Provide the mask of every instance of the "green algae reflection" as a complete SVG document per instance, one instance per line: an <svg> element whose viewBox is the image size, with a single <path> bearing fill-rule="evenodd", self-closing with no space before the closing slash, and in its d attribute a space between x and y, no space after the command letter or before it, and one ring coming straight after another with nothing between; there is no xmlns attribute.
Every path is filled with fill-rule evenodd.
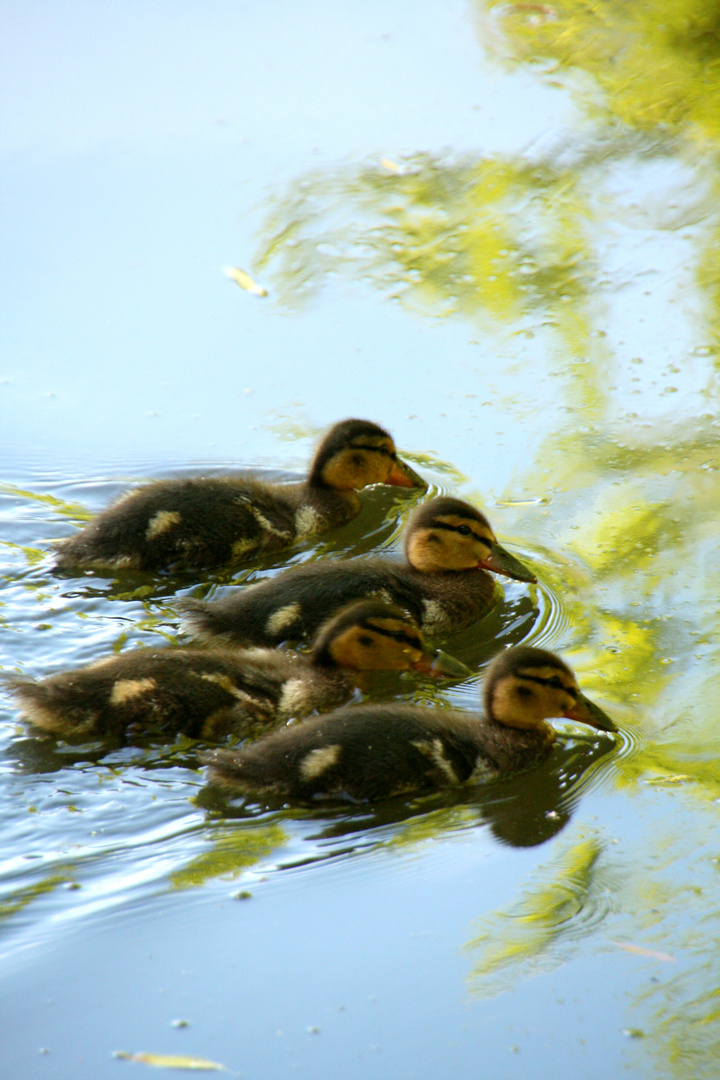
<svg viewBox="0 0 720 1080"><path fill-rule="evenodd" d="M523 896L506 911L493 913L482 920L480 932L464 946L477 956L469 977L470 992L475 995L491 996L509 987L517 978L520 971L526 974L553 967L564 959L563 945L577 933L577 923L595 924L601 920L608 906L609 880L607 871L600 865L603 843L593 832L579 838L554 859L549 867L540 869L537 882L527 888Z"/></svg>
<svg viewBox="0 0 720 1080"><path fill-rule="evenodd" d="M508 3L504 0L476 0L482 43L509 59L538 65L545 62L544 71L555 79L564 72L581 71L595 80L602 95L592 96L587 84L578 84L583 103L636 128L680 129L692 125L714 140L720 136L720 7L705 0L613 0L590 4L585 0L561 0L539 3ZM492 33L488 18L501 29L502 34Z"/></svg>
<svg viewBox="0 0 720 1080"><path fill-rule="evenodd" d="M277 823L265 826L249 828L241 826L219 828L212 835L210 850L192 860L188 865L171 876L172 886L178 890L205 884L209 880L221 877L234 878L286 843L288 834Z"/></svg>
<svg viewBox="0 0 720 1080"><path fill-rule="evenodd" d="M278 198L264 221L256 262L264 272L271 273L281 302L291 306L309 299L332 273L372 282L375 287L411 307L433 315L483 316L507 324L534 307L550 313L559 333L569 347L584 349L589 328L581 311L588 292L592 255L583 224L591 214L574 170L529 163L520 158L478 157L454 163L426 153L396 163L386 161L309 174Z"/></svg>

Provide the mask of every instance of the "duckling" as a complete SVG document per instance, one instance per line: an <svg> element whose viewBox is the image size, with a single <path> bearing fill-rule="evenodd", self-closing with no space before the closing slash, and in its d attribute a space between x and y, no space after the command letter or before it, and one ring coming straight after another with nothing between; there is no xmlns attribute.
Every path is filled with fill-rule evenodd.
<svg viewBox="0 0 720 1080"><path fill-rule="evenodd" d="M604 712L581 693L572 670L557 656L542 649L520 646L501 653L490 665L484 685L485 716L435 708L391 704L349 706L277 732L240 751L222 751L203 755L212 780L235 792L304 800L322 796L341 795L357 800L372 800L411 791L426 791L491 779L530 768L549 754L556 734L546 720L561 715L607 732L618 730Z"/></svg>
<svg viewBox="0 0 720 1080"><path fill-rule="evenodd" d="M324 624L309 654L301 655L273 650L211 650L139 648L38 682L16 674L2 677L28 720L36 727L55 736L109 735L128 743L137 735L167 735L181 732L193 738L216 739L228 733L245 737L321 708L331 708L346 701L372 671L422 670L435 675L470 674L460 662L428 650L415 623L401 610L377 601L364 601L349 606Z"/></svg>
<svg viewBox="0 0 720 1080"><path fill-rule="evenodd" d="M529 583L536 580L532 572L500 546L485 516L469 504L443 495L429 500L417 508L410 517L405 536L406 564L376 557L314 562L287 570L275 577L241 589L218 601L182 600L176 605L183 615L185 630L204 642L222 640L267 645L311 637L329 612L355 599L375 596L409 611L427 635L438 635L461 629L484 617L497 600L497 589L488 569Z"/></svg>
<svg viewBox="0 0 720 1080"><path fill-rule="evenodd" d="M350 419L336 424L319 444L306 481L290 484L264 483L247 476L203 477L155 481L123 495L74 537L60 541L55 567L63 572L78 569L153 569L213 567L237 561L259 552L281 548L351 520L361 510L357 490L375 483L426 489L427 485L407 464L398 458L392 437L381 427L369 421Z"/></svg>

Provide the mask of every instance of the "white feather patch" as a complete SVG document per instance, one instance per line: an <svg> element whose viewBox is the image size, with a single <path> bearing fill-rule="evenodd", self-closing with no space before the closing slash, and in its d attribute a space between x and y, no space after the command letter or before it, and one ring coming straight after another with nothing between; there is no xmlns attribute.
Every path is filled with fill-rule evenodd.
<svg viewBox="0 0 720 1080"><path fill-rule="evenodd" d="M483 756L478 755L471 775L468 782L471 783L486 781L496 778L499 774L498 770L493 767Z"/></svg>
<svg viewBox="0 0 720 1080"><path fill-rule="evenodd" d="M308 688L305 680L301 678L296 678L285 681L278 703L277 714L279 718L289 718L305 711L308 699Z"/></svg>
<svg viewBox="0 0 720 1080"><path fill-rule="evenodd" d="M300 772L303 780L312 780L337 763L341 750L340 745L335 744L315 749L307 754L300 764Z"/></svg>
<svg viewBox="0 0 720 1080"><path fill-rule="evenodd" d="M257 540L246 538L240 538L233 543L232 548L232 557L236 559L242 558L243 556L257 547Z"/></svg>
<svg viewBox="0 0 720 1080"><path fill-rule="evenodd" d="M182 519L181 514L176 511L160 510L150 520L146 532L146 540L150 540L160 535L173 526L180 523Z"/></svg>
<svg viewBox="0 0 720 1080"><path fill-rule="evenodd" d="M445 757L444 747L441 738L424 741L414 741L413 745L432 760L435 765L448 779L451 783L458 784L458 777L454 770L451 762Z"/></svg>
<svg viewBox="0 0 720 1080"><path fill-rule="evenodd" d="M422 630L428 633L437 633L445 629L448 621L447 616L442 606L438 601L425 599L423 605Z"/></svg>
<svg viewBox="0 0 720 1080"><path fill-rule="evenodd" d="M119 680L114 684L110 699L111 705L121 705L125 703L129 700L155 688L157 684L155 680L149 677L140 679L129 679Z"/></svg>
<svg viewBox="0 0 720 1080"><path fill-rule="evenodd" d="M292 538L289 532L275 527L265 515L255 507L251 507L254 518L260 526L263 531L280 538L285 542L289 542Z"/></svg>
<svg viewBox="0 0 720 1080"><path fill-rule="evenodd" d="M303 506L296 512L295 521L296 538L302 540L309 536L313 535L319 530L321 522L318 514L316 510L309 506Z"/></svg>
<svg viewBox="0 0 720 1080"><path fill-rule="evenodd" d="M268 634L275 635L281 632L291 625L301 613L301 604L298 602L293 602L275 611L269 618L266 625L266 630Z"/></svg>

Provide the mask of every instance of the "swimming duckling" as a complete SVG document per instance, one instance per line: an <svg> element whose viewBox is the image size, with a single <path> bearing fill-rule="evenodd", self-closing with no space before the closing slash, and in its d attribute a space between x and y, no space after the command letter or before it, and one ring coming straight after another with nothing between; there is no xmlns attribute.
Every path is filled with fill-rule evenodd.
<svg viewBox="0 0 720 1080"><path fill-rule="evenodd" d="M352 519L361 510L357 490L373 484L427 488L423 480L397 456L393 439L384 429L369 421L350 419L336 424L319 444L306 481L289 484L264 483L245 476L187 478L151 482L121 497L72 538L60 541L56 565L59 570L88 569L124 569L157 570L175 567L213 567L237 561L257 552L282 548Z"/></svg>
<svg viewBox="0 0 720 1080"><path fill-rule="evenodd" d="M329 613L352 600L372 596L394 603L410 612L426 634L437 635L461 629L484 617L497 600L497 589L487 569L531 583L536 580L532 572L499 545L486 518L471 505L451 497L436 497L419 506L410 517L405 536L406 564L380 558L361 558L307 563L251 586L245 587L218 601L182 600L177 606L184 616L184 626L192 636L205 641L221 640L268 645L311 637Z"/></svg>
<svg viewBox="0 0 720 1080"><path fill-rule="evenodd" d="M556 734L547 719L563 716L605 731L617 731L612 721L580 692L573 671L557 656L544 650L522 646L503 651L490 665L484 685L485 715L395 704L349 706L272 734L240 751L219 751L202 756L212 780L235 792L305 800L318 796L343 795L359 800L375 799L410 791L426 791L493 778L529 768L549 754Z"/></svg>
<svg viewBox="0 0 720 1080"><path fill-rule="evenodd" d="M310 654L301 655L273 650L211 650L139 648L38 682L16 674L2 676L27 719L36 727L55 736L111 735L124 742L132 742L133 735L167 735L181 732L193 738L216 739L230 732L238 737L267 731L270 727L320 708L328 709L345 702L369 671L416 669L439 675L469 673L458 661L429 651L415 623L401 610L374 600L351 605L324 625Z"/></svg>

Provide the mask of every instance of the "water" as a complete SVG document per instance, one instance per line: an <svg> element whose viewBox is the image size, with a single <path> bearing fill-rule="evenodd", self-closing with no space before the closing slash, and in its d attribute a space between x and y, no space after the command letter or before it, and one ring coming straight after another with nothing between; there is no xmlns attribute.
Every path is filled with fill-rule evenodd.
<svg viewBox="0 0 720 1080"><path fill-rule="evenodd" d="M623 731L615 742L563 722L557 755L533 773L479 790L365 807L270 810L213 801L191 743L112 750L36 740L0 697L0 808L5 843L0 875L4 1074L34 1080L114 1076L143 1066L113 1059L114 1051L203 1056L245 1077L432 1077L480 1071L491 1078L716 1077L720 1058L716 1009L718 956L717 524L718 517L717 28L701 0L637 10L610 3L603 18L582 6L465 4L187 3L7 5L2 129L5 329L0 371L1 667L41 675L88 662L115 649L177 641L176 594L214 594L310 557L340 557L396 547L413 493L369 491L361 518L333 536L228 575L62 579L51 572L49 541L72 531L129 485L148 477L252 467L281 478L301 474L320 430L347 414L379 420L435 490L470 498L485 510L501 540L538 572L537 588L509 582L502 605L479 627L444 644L481 674L442 693L457 706L476 707L483 667L498 645L522 640L560 651ZM426 680L402 677L376 687L419 701L439 693ZM239 265L269 290L255 298L221 273Z"/></svg>

